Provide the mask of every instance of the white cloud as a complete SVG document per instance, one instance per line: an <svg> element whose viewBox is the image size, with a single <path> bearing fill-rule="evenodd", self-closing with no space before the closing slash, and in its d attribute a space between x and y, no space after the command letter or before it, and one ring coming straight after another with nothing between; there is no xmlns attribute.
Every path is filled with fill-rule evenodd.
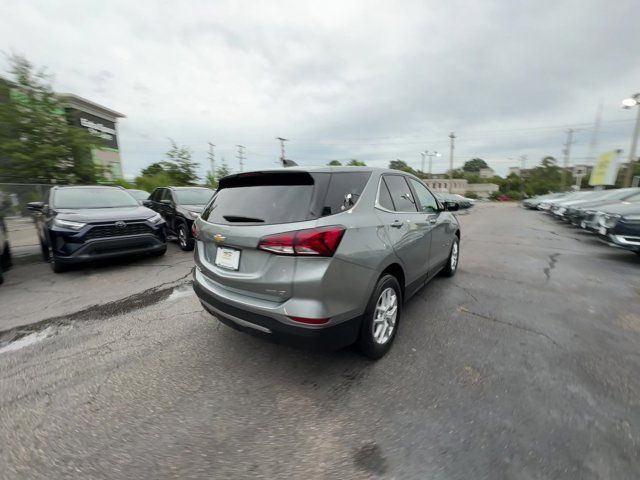
<svg viewBox="0 0 640 480"><path fill-rule="evenodd" d="M304 164L325 163L331 159L359 158L381 166L396 157L418 164L420 150L427 148L447 152L449 131L457 132L456 164L480 155L504 173L511 157L528 154L531 163L548 154L560 156L566 125L583 124L588 129L601 98L605 105L600 148L628 148L634 114L619 109L620 98L639 90L640 66L635 60L640 39L634 2L574 1L540 2L386 2L214 1L162 3L150 0L99 3L66 2L63 7L52 2L24 0L0 6L0 44L55 72L57 90L76 93L128 115L120 124L120 142L126 171L131 174L162 157L168 146L167 136L190 146L204 165L208 139L232 162L238 142L247 146L248 168L272 167L279 153L276 135L289 137L288 156ZM576 161L588 154L589 131L577 134ZM445 170L449 156L445 155L435 164L435 170Z"/></svg>

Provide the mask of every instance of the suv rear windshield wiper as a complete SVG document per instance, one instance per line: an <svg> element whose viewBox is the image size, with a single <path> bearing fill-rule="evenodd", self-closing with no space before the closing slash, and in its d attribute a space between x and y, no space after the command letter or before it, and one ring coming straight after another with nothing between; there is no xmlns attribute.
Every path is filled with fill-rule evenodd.
<svg viewBox="0 0 640 480"><path fill-rule="evenodd" d="M264 223L264 219L263 219L241 216L226 215L222 217L229 222L245 222L260 223Z"/></svg>

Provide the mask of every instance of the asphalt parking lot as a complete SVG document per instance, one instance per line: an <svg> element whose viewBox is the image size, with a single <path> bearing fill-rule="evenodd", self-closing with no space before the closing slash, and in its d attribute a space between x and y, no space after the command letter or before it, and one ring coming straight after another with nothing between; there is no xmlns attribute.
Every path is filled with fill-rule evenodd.
<svg viewBox="0 0 640 480"><path fill-rule="evenodd" d="M453 279L437 278L405 305L404 318L391 353L378 362L368 361L350 349L334 352L307 352L273 344L224 327L202 310L188 283L192 257L172 245L164 258L89 267L54 276L45 264L22 262L9 272L0 293L0 337L5 343L0 352L0 478L320 478L539 479L640 479L640 256L603 246L592 236L560 224L539 212L525 211L512 204L484 204L462 217L461 267Z"/></svg>

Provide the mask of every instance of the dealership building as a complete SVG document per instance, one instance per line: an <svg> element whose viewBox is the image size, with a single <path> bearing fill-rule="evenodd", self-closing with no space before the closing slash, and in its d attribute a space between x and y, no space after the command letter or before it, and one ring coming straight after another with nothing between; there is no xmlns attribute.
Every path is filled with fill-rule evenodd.
<svg viewBox="0 0 640 480"><path fill-rule="evenodd" d="M64 93L58 95L65 108L65 112L69 122L77 127L85 129L102 139L102 146L93 148L92 152L93 162L106 167L106 176L113 180L123 177L123 167L119 149L117 126L118 118L124 118L123 114L73 94Z"/></svg>
<svg viewBox="0 0 640 480"><path fill-rule="evenodd" d="M94 147L91 152L94 163L104 166L107 180L113 180L123 177L123 167L119 149L117 123L119 118L125 118L123 114L76 95L68 93L56 94L60 101L65 111L56 112L64 115L68 123L88 131L101 139L100 146ZM10 81L0 77L0 87L9 87L6 89L0 88L0 103L11 101L21 102L22 97L18 91L13 87L14 83Z"/></svg>

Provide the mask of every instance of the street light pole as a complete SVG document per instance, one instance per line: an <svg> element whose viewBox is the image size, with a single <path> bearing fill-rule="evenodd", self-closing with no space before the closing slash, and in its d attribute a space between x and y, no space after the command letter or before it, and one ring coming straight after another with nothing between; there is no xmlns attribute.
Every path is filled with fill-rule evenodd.
<svg viewBox="0 0 640 480"><path fill-rule="evenodd" d="M454 132L451 132L449 136L450 140L450 159L449 180L448 190L450 194L452 191L452 184L453 168L454 146L454 139L456 138Z"/></svg>
<svg viewBox="0 0 640 480"><path fill-rule="evenodd" d="M429 157L429 178L433 177L432 176L432 159L434 156L439 157L442 155L439 152L435 151L432 152L428 150L424 152L425 155ZM422 170L424 174L424 164ZM424 157L423 160L424 162Z"/></svg>
<svg viewBox="0 0 640 480"><path fill-rule="evenodd" d="M637 110L637 116L630 150L628 163L624 183L624 187L630 187L632 183L634 167L634 162L638 140L640 133L640 93L637 93L630 98L623 101L623 108L627 109L636 106Z"/></svg>

